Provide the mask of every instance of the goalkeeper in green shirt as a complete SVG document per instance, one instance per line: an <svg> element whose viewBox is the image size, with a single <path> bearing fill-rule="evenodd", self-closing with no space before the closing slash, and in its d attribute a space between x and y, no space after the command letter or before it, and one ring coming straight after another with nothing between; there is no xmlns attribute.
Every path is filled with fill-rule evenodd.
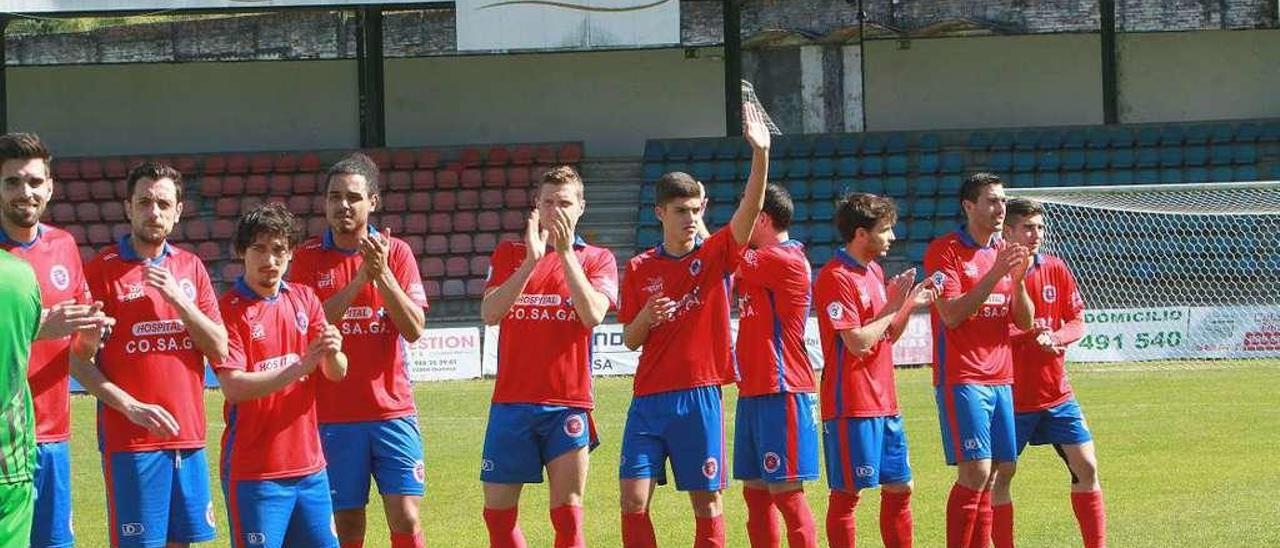
<svg viewBox="0 0 1280 548"><path fill-rule="evenodd" d="M26 262L4 251L0 251L0 357L0 548L24 547L30 537L34 507L33 471L36 445L32 399L27 379L27 367L31 346L40 325L42 308L38 283L34 273Z"/></svg>

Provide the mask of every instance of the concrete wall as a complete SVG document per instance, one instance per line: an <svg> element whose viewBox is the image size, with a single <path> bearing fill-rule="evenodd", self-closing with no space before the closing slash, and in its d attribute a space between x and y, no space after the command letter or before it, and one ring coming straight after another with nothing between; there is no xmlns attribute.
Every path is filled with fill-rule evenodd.
<svg viewBox="0 0 1280 548"><path fill-rule="evenodd" d="M275 150L349 148L359 145L354 61L271 62L25 67L8 69L8 123L10 130L37 131L61 156L222 151L227 150Z"/></svg>
<svg viewBox="0 0 1280 548"><path fill-rule="evenodd" d="M639 155L646 138L712 136L724 134L723 65L718 58L705 55L697 59L686 59L681 49L660 50L407 59L387 60L385 70L386 87L387 139L389 146L460 144L568 140L585 140L588 154L600 156Z"/></svg>
<svg viewBox="0 0 1280 548"><path fill-rule="evenodd" d="M1280 30L1256 30L1252 31L1218 31L1171 33L1125 34L1119 38L1121 121L1130 123L1270 117L1280 117Z"/></svg>
<svg viewBox="0 0 1280 548"><path fill-rule="evenodd" d="M900 49L898 41L874 41L866 43L866 102L868 131L1090 124L1101 124L1103 119L1098 35L1054 35L912 40L908 49Z"/></svg>

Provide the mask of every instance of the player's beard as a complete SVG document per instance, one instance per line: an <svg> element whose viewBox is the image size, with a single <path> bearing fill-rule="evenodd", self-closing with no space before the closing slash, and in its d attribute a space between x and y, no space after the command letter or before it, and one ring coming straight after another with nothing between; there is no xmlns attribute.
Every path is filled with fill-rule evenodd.
<svg viewBox="0 0 1280 548"><path fill-rule="evenodd" d="M165 243L169 231L162 228L144 226L140 230L134 229L132 236L136 239L150 245L161 245Z"/></svg>
<svg viewBox="0 0 1280 548"><path fill-rule="evenodd" d="M39 203L32 205L30 213L18 209L15 204L11 203L4 209L4 216L7 221L12 224L25 229L34 227L39 221L45 209L44 205Z"/></svg>

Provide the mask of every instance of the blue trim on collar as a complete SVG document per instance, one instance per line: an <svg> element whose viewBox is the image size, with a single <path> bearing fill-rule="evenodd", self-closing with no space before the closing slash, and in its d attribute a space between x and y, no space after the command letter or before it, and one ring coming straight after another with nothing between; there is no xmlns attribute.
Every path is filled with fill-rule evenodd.
<svg viewBox="0 0 1280 548"><path fill-rule="evenodd" d="M243 274L236 279L232 289L247 299L256 300L265 300L269 302L275 302L280 296L280 295L289 291L289 285L282 281L279 284L278 294L274 297L264 297L248 286Z"/></svg>
<svg viewBox="0 0 1280 548"><path fill-rule="evenodd" d="M121 258L127 261L134 262L146 262L152 265L158 265L163 263L164 259L171 255L173 251L168 241L166 239L159 256L153 259L143 259L137 252L132 243L132 235L126 234L117 241L117 247Z"/></svg>
<svg viewBox="0 0 1280 548"><path fill-rule="evenodd" d="M999 241L1000 237L998 233L993 234L990 244L986 245L980 245L967 231L967 226L962 224L955 230L962 244L972 248L984 249L992 247L995 243Z"/></svg>
<svg viewBox="0 0 1280 548"><path fill-rule="evenodd" d="M28 242L20 242L9 237L7 232L0 230L0 244L20 248L24 250L28 250L37 244L43 236L46 226L42 223L37 223L36 228L36 235L34 239Z"/></svg>
<svg viewBox="0 0 1280 548"><path fill-rule="evenodd" d="M803 243L793 238L788 239L776 245L784 247L799 247L803 246Z"/></svg>
<svg viewBox="0 0 1280 548"><path fill-rule="evenodd" d="M867 267L850 254L844 247L837 249L835 256L841 263L848 267L853 268L866 269Z"/></svg>
<svg viewBox="0 0 1280 548"><path fill-rule="evenodd" d="M665 248L664 244L660 242L654 249L660 257L662 257L676 260L680 260L697 251L703 244L705 240L700 236L695 236L694 244L690 251L684 255L678 256L668 253Z"/></svg>
<svg viewBox="0 0 1280 548"><path fill-rule="evenodd" d="M348 255L354 255L359 250L341 248L337 246L333 234L332 228L326 228L322 236L322 248L326 250L331 250L341 252ZM371 224L367 224L367 234L372 235L377 234L377 229Z"/></svg>

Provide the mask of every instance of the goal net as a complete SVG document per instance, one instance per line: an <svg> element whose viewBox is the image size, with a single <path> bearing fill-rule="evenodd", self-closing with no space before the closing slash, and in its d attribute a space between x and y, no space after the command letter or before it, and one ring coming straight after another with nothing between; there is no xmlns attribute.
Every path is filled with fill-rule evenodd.
<svg viewBox="0 0 1280 548"><path fill-rule="evenodd" d="M1045 204L1047 235L1041 250L1063 258L1074 273L1087 307L1088 335L1073 347L1067 357L1073 361L1118 361L1280 357L1280 182L1007 189L1010 196L1035 199Z"/></svg>

